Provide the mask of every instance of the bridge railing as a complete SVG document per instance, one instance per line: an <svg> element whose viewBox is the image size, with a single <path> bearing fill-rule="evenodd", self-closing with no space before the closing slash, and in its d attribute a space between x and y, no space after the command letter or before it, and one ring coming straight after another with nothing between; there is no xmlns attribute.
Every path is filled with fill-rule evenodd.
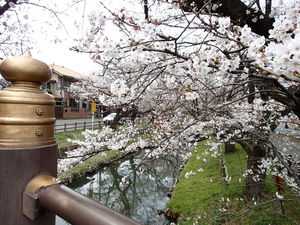
<svg viewBox="0 0 300 225"><path fill-rule="evenodd" d="M53 177L47 174L40 174L29 182L23 195L23 214L33 221L37 220L44 212L38 208L41 207L47 209L74 225L81 225L85 224L94 225L106 225L110 224L117 225L138 225L140 224L125 216L81 195L67 187L58 183L60 182Z"/></svg>
<svg viewBox="0 0 300 225"><path fill-rule="evenodd" d="M55 102L52 96L40 89L41 84L51 79L51 71L48 65L31 57L30 53L20 57L7 58L0 65L0 72L5 79L11 82L12 86L0 91L0 191L1 195L0 202L0 223L7 225L55 225L55 214L60 216L74 225L138 225L139 223L127 217L81 195L63 185L55 178L57 174L57 145L55 137L55 123L54 108Z"/></svg>

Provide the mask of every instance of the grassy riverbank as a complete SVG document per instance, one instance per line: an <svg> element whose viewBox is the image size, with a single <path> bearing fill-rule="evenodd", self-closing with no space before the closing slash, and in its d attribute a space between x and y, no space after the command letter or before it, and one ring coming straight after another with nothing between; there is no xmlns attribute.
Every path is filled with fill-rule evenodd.
<svg viewBox="0 0 300 225"><path fill-rule="evenodd" d="M125 157L119 151L115 151L111 150L113 151L107 151L105 157L101 154L96 155L86 160L82 163L78 164L70 169L68 172L63 174L59 174L58 178L60 179L62 183L66 184L70 184L71 183L75 180L87 174L96 172L100 168L110 163L123 157Z"/></svg>
<svg viewBox="0 0 300 225"><path fill-rule="evenodd" d="M101 154L98 154L73 167L67 172L63 174L58 174L58 178L65 184L69 184L73 182L75 180L89 173L92 173L96 171L101 167L106 165L111 162L120 158L124 157L125 156L118 151L116 151L110 150L112 151L107 151L105 155ZM72 145L72 143L68 142L67 139L79 139L79 140L83 139L82 133L83 129L79 131L71 131L66 133L62 133L56 134L56 138L58 145L59 148L63 148L68 147Z"/></svg>
<svg viewBox="0 0 300 225"><path fill-rule="evenodd" d="M205 150L209 148L204 142L200 143L180 174L178 183L173 192L172 198L168 205L169 211L172 215L179 215L179 219L177 224L185 225L208 224L237 224L248 225L289 224L300 224L300 202L284 201L284 213L283 213L280 200L276 200L269 204L260 205L277 197L275 194L277 190L273 184L273 178L269 177L267 183L268 196L260 202L253 200L248 201L243 197L244 179L242 175L246 168L246 155L242 149L230 154L226 154L224 158L228 173L232 181L228 184L222 180L220 159L211 157L205 154ZM192 171L197 173L187 176ZM300 199L293 196L296 201Z"/></svg>
<svg viewBox="0 0 300 225"><path fill-rule="evenodd" d="M83 138L82 134L83 130L79 130L75 131L71 131L64 133L59 133L54 136L56 136L56 140L59 148L67 147L72 145L72 143L68 142L67 139L73 139L82 140Z"/></svg>

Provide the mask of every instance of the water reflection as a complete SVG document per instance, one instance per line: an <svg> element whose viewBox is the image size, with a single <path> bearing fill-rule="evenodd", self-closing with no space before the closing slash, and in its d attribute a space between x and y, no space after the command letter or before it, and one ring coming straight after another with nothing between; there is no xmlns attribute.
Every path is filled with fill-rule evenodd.
<svg viewBox="0 0 300 225"><path fill-rule="evenodd" d="M80 193L117 211L127 215L145 225L166 225L171 223L165 219L163 215L159 216L158 211L164 208L166 203L169 199L167 193L174 182L178 171L179 166L178 163L180 160L170 157L153 161L139 165L141 161L142 156L137 156L131 155L119 161L99 170L99 172L93 175L84 177L72 184L71 188ZM68 224L57 217L57 225Z"/></svg>

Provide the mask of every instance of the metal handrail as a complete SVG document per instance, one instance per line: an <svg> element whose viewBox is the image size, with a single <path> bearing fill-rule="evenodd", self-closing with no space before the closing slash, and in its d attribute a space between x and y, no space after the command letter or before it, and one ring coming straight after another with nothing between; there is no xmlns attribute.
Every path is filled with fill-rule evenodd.
<svg viewBox="0 0 300 225"><path fill-rule="evenodd" d="M38 209L43 208L57 215L74 225L140 225L139 223L122 214L119 213L86 197L59 183L57 179L47 174L40 174L29 182L23 196L23 213L32 220L38 219L39 215L33 213L39 211L44 211ZM35 205L31 203L35 201Z"/></svg>
<svg viewBox="0 0 300 225"><path fill-rule="evenodd" d="M38 194L40 204L55 214L59 216L74 225L136 225L140 224L125 216L83 196L63 185L56 185L58 186L49 187L40 191Z"/></svg>

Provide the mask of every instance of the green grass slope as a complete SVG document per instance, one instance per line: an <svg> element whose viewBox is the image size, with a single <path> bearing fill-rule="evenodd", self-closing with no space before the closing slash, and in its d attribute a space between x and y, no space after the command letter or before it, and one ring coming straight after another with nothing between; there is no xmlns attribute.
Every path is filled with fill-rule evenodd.
<svg viewBox="0 0 300 225"><path fill-rule="evenodd" d="M198 146L180 174L179 181L174 190L171 200L167 206L172 214L176 214L180 215L177 224L185 225L208 224L238 224L247 225L292 224L300 224L300 198L286 193L291 193L286 191L285 198L293 199L293 201L284 201L283 211L279 200L273 201L277 188L273 184L273 177L268 177L266 188L268 192L268 196L259 202L254 200L248 200L244 199L243 190L245 183L242 175L246 168L246 155L244 151L237 146L239 150L233 153L225 155L223 159L227 168L228 175L231 179L230 183L225 182L222 177L220 158L214 158L205 153L210 147L206 145L206 141L202 141ZM191 171L196 173L188 176ZM265 204L267 201L272 201L271 203Z"/></svg>

